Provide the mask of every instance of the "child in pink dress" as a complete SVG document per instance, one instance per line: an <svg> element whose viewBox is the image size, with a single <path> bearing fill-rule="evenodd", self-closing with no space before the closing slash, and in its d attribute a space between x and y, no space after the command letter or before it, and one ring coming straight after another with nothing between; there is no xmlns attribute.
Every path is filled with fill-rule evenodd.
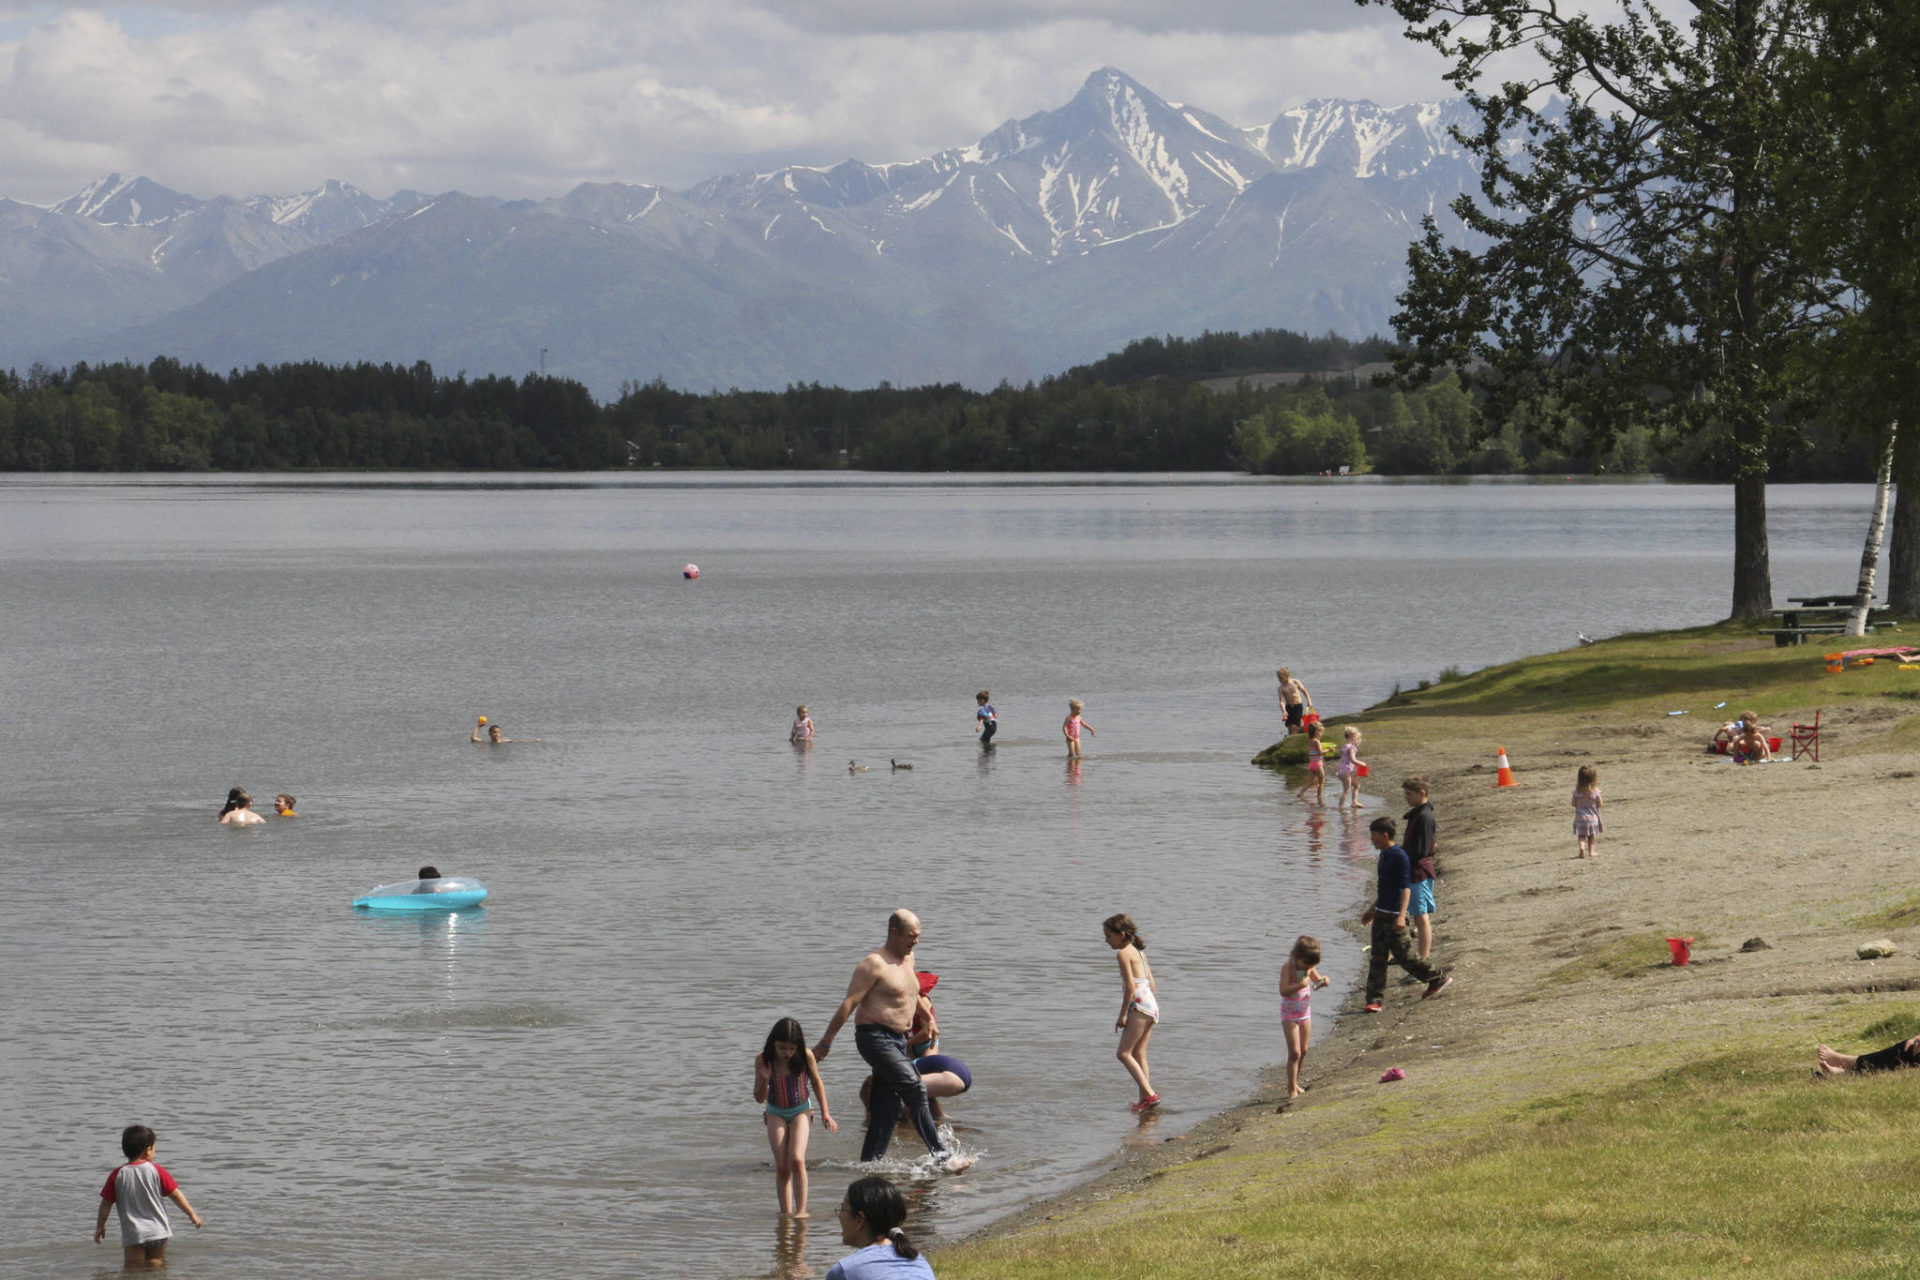
<svg viewBox="0 0 1920 1280"><path fill-rule="evenodd" d="M1597 784L1597 767L1583 764L1577 771L1576 787L1571 798L1574 811L1574 832L1577 844L1576 858L1583 859L1597 856L1594 846L1596 838L1604 829L1601 818L1602 794Z"/></svg>
<svg viewBox="0 0 1920 1280"><path fill-rule="evenodd" d="M1342 783L1342 794L1336 807L1345 807L1350 803L1356 811L1360 806L1359 770L1367 764L1358 758L1357 753L1361 738L1361 732L1357 726L1348 725L1343 731L1345 740L1341 748L1336 772Z"/></svg>

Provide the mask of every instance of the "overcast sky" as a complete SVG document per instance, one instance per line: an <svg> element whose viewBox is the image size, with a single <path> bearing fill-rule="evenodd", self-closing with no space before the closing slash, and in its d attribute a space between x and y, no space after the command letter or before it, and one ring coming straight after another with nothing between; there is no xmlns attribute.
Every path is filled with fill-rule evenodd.
<svg viewBox="0 0 1920 1280"><path fill-rule="evenodd" d="M1405 41L1389 10L1334 0L762 0L400 0L270 4L223 0L87 8L0 0L0 195L44 204L111 172L142 175L197 196L292 193L338 177L381 197L403 187L516 197L555 195L582 181L660 182L681 187L716 174L793 163L906 160L974 141L1006 120L1062 105L1096 67L1114 65L1163 96L1251 126L1314 97L1358 97L1390 104L1445 96L1437 57Z"/></svg>

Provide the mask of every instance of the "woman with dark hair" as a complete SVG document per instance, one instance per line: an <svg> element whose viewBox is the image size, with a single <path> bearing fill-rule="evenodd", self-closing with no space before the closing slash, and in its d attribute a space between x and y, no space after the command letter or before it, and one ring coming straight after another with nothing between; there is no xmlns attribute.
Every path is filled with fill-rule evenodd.
<svg viewBox="0 0 1920 1280"><path fill-rule="evenodd" d="M851 1183L837 1211L843 1242L857 1251L840 1260L828 1271L826 1280L936 1280L934 1270L909 1240L901 1225L906 1217L906 1204L900 1192L887 1178L863 1177Z"/></svg>
<svg viewBox="0 0 1920 1280"><path fill-rule="evenodd" d="M218 820L221 824L234 825L250 825L263 823L266 819L251 810L252 796L242 788L235 787L230 790L225 806L221 811Z"/></svg>

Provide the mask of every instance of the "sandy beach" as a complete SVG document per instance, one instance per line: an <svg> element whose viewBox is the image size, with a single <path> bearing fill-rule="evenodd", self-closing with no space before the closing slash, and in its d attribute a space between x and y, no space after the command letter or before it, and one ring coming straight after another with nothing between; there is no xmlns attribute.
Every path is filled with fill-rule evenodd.
<svg viewBox="0 0 1920 1280"><path fill-rule="evenodd" d="M1308 1094L1289 1105L1277 1066L1254 1098L1065 1196L1036 1206L944 1256L941 1276L1029 1274L1007 1263L1053 1261L1032 1274L1115 1274L1090 1260L1084 1273L1059 1264L1149 1214L1207 1214L1249 1205L1250 1186L1326 1187L1360 1163L1379 1160L1383 1140L1405 1155L1444 1160L1500 1123L1554 1108L1556 1099L1623 1090L1718 1056L1763 1051L1752 1069L1811 1088L1815 1044L1856 1034L1920 983L1920 909L1913 887L1911 833L1920 822L1920 673L1848 671L1823 683L1816 651L1773 651L1737 633L1698 641L1705 671L1724 649L1728 668L1808 688L1803 706L1762 700L1762 717L1778 733L1821 710L1822 759L1740 767L1703 750L1714 729L1743 706L1740 682L1619 700L1591 711L1428 714L1426 693L1367 714L1365 752L1380 792L1406 774L1427 774L1440 823L1436 959L1454 972L1454 987L1430 1002L1392 970L1384 1013L1361 1014L1357 974L1331 974L1347 991L1338 1031L1320 1034L1305 1067ZM1606 826L1594 860L1576 860L1569 799L1579 763L1598 765ZM1522 785L1495 788L1495 750L1506 747ZM1889 959L1860 960L1855 949L1884 936L1899 948ZM1692 936L1692 964L1673 966L1664 938ZM1388 1068L1402 1068L1405 1082L1379 1083ZM1216 1245L1231 1259L1237 1240L1223 1235ZM1580 659L1604 667L1603 645ZM1401 814L1379 797L1372 811ZM1273 1042L1282 1055L1276 1003Z"/></svg>

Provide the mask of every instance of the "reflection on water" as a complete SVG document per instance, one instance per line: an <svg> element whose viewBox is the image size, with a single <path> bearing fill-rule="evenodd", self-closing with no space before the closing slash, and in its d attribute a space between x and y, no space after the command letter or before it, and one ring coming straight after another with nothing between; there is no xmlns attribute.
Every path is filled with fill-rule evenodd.
<svg viewBox="0 0 1920 1280"><path fill-rule="evenodd" d="M9 906L0 981L0 1149L33 1173L9 1200L7 1262L34 1279L92 1274L100 1258L73 1235L71 1187L99 1184L129 1118L156 1127L170 1167L219 1227L178 1241L175 1265L207 1280L371 1280L398 1275L806 1274L841 1256L836 1233L779 1229L749 1059L774 1019L792 1015L818 1035L896 906L922 916L921 965L938 973L942 1044L976 1071L962 1138L982 1160L962 1178L927 1177L910 1143L887 1168L912 1185L916 1240L960 1233L1085 1176L1127 1143L1155 1142L1244 1097L1279 1048L1247 1020L1267 1018L1284 949L1302 932L1324 939L1323 972L1346 984L1364 960L1345 930L1373 865L1365 825L1397 796L1336 816L1294 801L1293 781L1246 765L1279 732L1271 672L1288 659L1333 716L1414 680L1622 629L1707 621L1725 609L1727 491L1658 486L1131 484L1034 478L1017 485L699 479L673 486L625 476L554 488L453 477L453 482L0 479L0 650L11 752L0 782ZM1177 1109L1135 1118L1111 1034L1113 960L1097 926L1116 910L1139 920L1174 1021L1153 1037L1153 1075ZM1869 488L1772 493L1776 590L1809 596L1852 581ZM498 907L388 919L344 904L423 861L488 882ZM228 787L300 794L301 819L232 832L212 820ZM858 1175L859 1125L813 1135L816 1212ZM1062 768L1061 705L1072 694L1099 710L1098 752ZM478 713L537 732L543 746L481 752L467 742ZM850 1050L823 1063L831 1097L850 1101L866 1069ZM990 751L972 734L975 691L992 687L1001 731ZM806 702L819 728L813 749L787 744L792 708ZM137 1021L148 1072L126 1069L129 1017Z"/></svg>
<svg viewBox="0 0 1920 1280"><path fill-rule="evenodd" d="M823 1273L824 1268L817 1269L807 1260L809 1221L783 1216L777 1219L772 1269L764 1273L771 1280L809 1280L817 1274ZM829 1234L837 1234L831 1228L832 1218L822 1218Z"/></svg>

